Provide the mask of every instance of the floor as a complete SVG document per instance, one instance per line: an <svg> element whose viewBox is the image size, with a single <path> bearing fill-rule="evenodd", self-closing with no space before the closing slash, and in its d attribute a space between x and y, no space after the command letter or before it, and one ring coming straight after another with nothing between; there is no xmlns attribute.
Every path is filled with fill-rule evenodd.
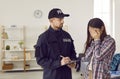
<svg viewBox="0 0 120 79"><path fill-rule="evenodd" d="M0 72L0 79L42 79L42 76L43 72L41 71L28 71L26 72ZM84 79L80 76L80 72L76 72L75 70L72 70L73 74L73 79Z"/></svg>

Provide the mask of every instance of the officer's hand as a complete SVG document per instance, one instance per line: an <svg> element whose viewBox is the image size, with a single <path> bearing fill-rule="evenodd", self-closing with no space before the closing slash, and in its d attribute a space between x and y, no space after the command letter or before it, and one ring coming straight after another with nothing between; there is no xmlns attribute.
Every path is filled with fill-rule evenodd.
<svg viewBox="0 0 120 79"><path fill-rule="evenodd" d="M67 64L72 60L68 57L62 57L61 62L61 64L62 66Z"/></svg>

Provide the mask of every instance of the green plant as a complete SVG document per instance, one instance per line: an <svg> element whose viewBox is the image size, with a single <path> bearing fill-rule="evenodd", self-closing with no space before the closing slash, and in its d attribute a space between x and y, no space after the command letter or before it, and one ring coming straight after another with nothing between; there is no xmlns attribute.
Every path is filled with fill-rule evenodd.
<svg viewBox="0 0 120 79"><path fill-rule="evenodd" d="M19 41L18 44L21 45L25 43L23 41Z"/></svg>
<svg viewBox="0 0 120 79"><path fill-rule="evenodd" d="M6 50L10 50L10 45L6 45Z"/></svg>
<svg viewBox="0 0 120 79"><path fill-rule="evenodd" d="M18 43L20 46L21 49L24 43L23 41L19 41Z"/></svg>

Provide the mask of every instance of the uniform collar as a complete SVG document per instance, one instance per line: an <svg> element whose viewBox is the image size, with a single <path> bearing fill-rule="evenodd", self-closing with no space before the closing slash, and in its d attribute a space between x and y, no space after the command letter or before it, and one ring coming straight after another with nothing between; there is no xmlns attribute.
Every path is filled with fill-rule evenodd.
<svg viewBox="0 0 120 79"><path fill-rule="evenodd" d="M54 30L50 25L49 29L50 31L55 33L56 32L61 32L62 30L62 28L58 30Z"/></svg>

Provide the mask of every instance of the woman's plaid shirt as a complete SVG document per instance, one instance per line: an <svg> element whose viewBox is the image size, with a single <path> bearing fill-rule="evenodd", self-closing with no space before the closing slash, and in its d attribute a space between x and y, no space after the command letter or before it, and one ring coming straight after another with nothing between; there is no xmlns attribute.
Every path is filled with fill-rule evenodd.
<svg viewBox="0 0 120 79"><path fill-rule="evenodd" d="M92 63L93 61L92 65L93 79L110 79L110 72L109 74L110 63L111 61L116 48L115 44L115 40L111 37L108 35L107 35L102 42L100 40L92 41L91 46L87 48L89 49L86 50L85 58L82 59L87 60L90 62L92 56L93 54L93 58ZM88 75L87 75L85 79L88 79ZM87 72L86 74L88 74Z"/></svg>

